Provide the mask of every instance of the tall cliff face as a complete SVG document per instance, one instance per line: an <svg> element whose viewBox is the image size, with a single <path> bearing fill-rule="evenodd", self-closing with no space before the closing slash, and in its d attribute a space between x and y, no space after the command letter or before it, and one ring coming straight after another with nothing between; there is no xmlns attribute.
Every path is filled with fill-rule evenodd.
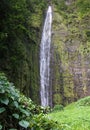
<svg viewBox="0 0 90 130"><path fill-rule="evenodd" d="M11 82L13 82L17 88L19 88L21 92L25 94L27 96L31 97L31 98L35 103L39 103L39 87L40 89L39 80L39 47L41 36L42 29L41 29L43 22L45 10L47 3L43 0L40 2L36 0L35 1L31 0L32 1L28 0L8 1L9 0L5 1L1 0L0 3L0 29L0 71L6 72L5 73Z"/></svg>
<svg viewBox="0 0 90 130"><path fill-rule="evenodd" d="M90 94L90 87L89 89L90 81L90 29L90 1L88 0L66 0L66 2L63 0L52 0L53 8L53 13L52 36L52 43L51 54L52 52L51 61L51 79L50 83L52 84L52 88L53 104L66 104L73 101L77 100L79 98L86 96ZM32 1L27 0L9 1L0 0L0 70L6 73L10 81L11 81L19 88L21 92L30 97L34 102L39 103L39 93L40 87L39 80L40 82L39 75L39 54L41 34L42 30L41 29L44 17L44 14L48 1L51 5L51 0L45 1L46 0L37 1L39 0Z"/></svg>
<svg viewBox="0 0 90 130"><path fill-rule="evenodd" d="M52 55L51 59L51 63L52 71L51 69L52 81L52 85L53 93L52 91L53 100L53 104L63 104L65 105L80 98L90 95L90 29L90 10L89 5L90 7L90 2L87 0L84 3L82 0L70 1L70 5L66 3L62 0L61 3L56 0L55 0L55 4L53 7L53 16L52 35L52 46L51 51Z"/></svg>

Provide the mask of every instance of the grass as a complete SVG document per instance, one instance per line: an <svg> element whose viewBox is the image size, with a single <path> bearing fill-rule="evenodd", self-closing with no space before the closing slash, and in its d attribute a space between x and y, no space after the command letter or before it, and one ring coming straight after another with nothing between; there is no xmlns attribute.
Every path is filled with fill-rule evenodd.
<svg viewBox="0 0 90 130"><path fill-rule="evenodd" d="M90 97L85 97L87 98L84 98L80 100L65 107L64 110L60 111L55 111L49 114L48 116L55 121L60 122L58 123L62 124L62 129L60 130L90 130L90 106L89 101L90 103ZM85 105L85 101L89 103L87 103Z"/></svg>

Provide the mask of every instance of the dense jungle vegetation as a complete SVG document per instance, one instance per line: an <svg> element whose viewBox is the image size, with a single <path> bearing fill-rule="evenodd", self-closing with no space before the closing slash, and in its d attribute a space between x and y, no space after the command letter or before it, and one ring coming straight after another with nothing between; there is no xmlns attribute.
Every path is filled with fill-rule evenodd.
<svg viewBox="0 0 90 130"><path fill-rule="evenodd" d="M45 113L49 112L49 110L48 108L44 108L40 106L35 105L30 98L27 98L17 90L13 84L9 82L3 73L0 73L0 130L51 130L60 130L58 124L59 123L53 122L55 121L48 119L50 118L45 117Z"/></svg>
<svg viewBox="0 0 90 130"><path fill-rule="evenodd" d="M41 1L37 0L33 1L34 0L19 0L13 1L15 0L10 0L4 1L6 0L1 0L0 3L0 71L2 71L6 73L10 81L14 82L14 83L20 90L22 92L26 95L31 97L35 102L39 103L39 98L38 100L37 96L39 97L39 51L39 46L41 34L42 26L43 21L46 7L47 4L46 1L42 0Z"/></svg>
<svg viewBox="0 0 90 130"><path fill-rule="evenodd" d="M58 101L54 102L59 105L56 105L52 110L49 108L44 108L36 104L40 104L39 89L40 91L39 74L39 48L40 42L43 23L45 17L45 13L48 5L49 0L0 0L0 130L90 130L90 119L89 115L90 111L90 97L84 98L75 103L69 105L69 106L65 107L62 105L60 105ZM52 0L51 3L57 10L63 18L63 21L66 26L70 25L70 33L73 34L71 38L75 36L81 39L82 45L79 49L80 53L81 53L85 56L90 54L90 24L89 26L90 18L90 0L70 0L69 5L65 4L66 1L62 0ZM79 25L82 25L82 29L78 31L75 26L79 27ZM64 59L65 61L65 54ZM49 114L47 113L52 112Z"/></svg>

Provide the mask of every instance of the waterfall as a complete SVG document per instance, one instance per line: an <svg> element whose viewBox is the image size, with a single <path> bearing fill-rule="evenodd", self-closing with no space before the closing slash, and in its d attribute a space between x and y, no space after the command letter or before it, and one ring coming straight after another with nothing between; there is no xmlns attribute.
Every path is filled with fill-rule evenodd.
<svg viewBox="0 0 90 130"><path fill-rule="evenodd" d="M49 6L47 12L44 25L42 36L40 48L40 82L41 88L40 92L41 96L41 105L44 106L49 106L49 98L50 94L49 96L50 86L50 52L51 36L51 32L52 16L52 10L51 6Z"/></svg>

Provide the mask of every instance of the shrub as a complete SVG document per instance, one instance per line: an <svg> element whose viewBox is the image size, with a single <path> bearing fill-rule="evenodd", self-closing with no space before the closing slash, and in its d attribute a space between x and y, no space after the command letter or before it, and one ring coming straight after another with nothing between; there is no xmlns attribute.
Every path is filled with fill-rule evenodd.
<svg viewBox="0 0 90 130"><path fill-rule="evenodd" d="M78 12L79 12L83 15L88 13L89 15L90 11L90 1L88 0L77 0L76 2L76 6L78 10Z"/></svg>
<svg viewBox="0 0 90 130"><path fill-rule="evenodd" d="M54 0L53 2L56 6L58 10L59 11L63 11L67 10L67 5L66 5L64 0Z"/></svg>
<svg viewBox="0 0 90 130"><path fill-rule="evenodd" d="M44 115L45 109L40 106L35 105L30 98L27 98L17 90L13 84L9 82L3 73L0 73L0 130L32 130L60 130L59 125L55 122L51 120L50 120Z"/></svg>
<svg viewBox="0 0 90 130"><path fill-rule="evenodd" d="M60 111L64 110L64 106L60 104L61 105L55 105L53 109L53 111Z"/></svg>
<svg viewBox="0 0 90 130"><path fill-rule="evenodd" d="M76 104L76 105L81 106L90 106L90 96L83 98L77 101Z"/></svg>

